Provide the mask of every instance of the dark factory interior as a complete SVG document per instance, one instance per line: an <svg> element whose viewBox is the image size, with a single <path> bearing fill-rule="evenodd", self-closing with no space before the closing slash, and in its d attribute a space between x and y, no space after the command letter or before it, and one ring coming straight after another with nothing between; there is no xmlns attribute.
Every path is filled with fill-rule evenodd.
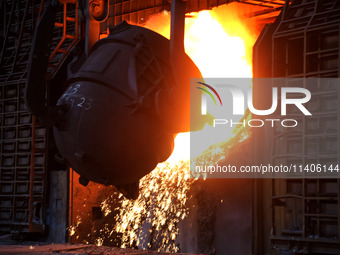
<svg viewBox="0 0 340 255"><path fill-rule="evenodd" d="M269 126L258 128L239 126L227 137L203 146L199 160L221 165L240 167L246 165L332 166L337 174L340 157L340 29L340 0L0 0L0 254L65 254L166 254L257 255L340 254L340 179L338 175L288 178L194 178L190 173L191 140L198 131L204 135L205 125L211 116L192 122L192 116L201 113L192 109L197 99L190 92L190 78L254 78L252 89L253 100L258 109L271 108L271 90L257 82L268 78L284 78L286 82L307 79L316 83L304 86L312 92L312 100L307 105L313 116L292 115L302 124L293 129ZM241 120L249 122L252 118L262 122L263 117L247 110ZM276 110L270 117L275 120L282 118Z"/></svg>

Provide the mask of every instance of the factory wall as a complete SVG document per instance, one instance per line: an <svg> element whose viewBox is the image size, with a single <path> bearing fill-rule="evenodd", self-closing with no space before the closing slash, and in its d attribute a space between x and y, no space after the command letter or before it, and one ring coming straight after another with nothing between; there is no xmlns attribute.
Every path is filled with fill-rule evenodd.
<svg viewBox="0 0 340 255"><path fill-rule="evenodd" d="M338 178L297 178L293 179L263 179L254 181L254 240L253 244L256 254L339 254L340 250L340 183ZM297 0L285 8L274 23L265 28L254 47L254 77L318 78L337 78L340 74L340 39L340 5L339 1L303 1ZM275 164L307 164L338 165L340 157L339 138L340 131L339 106L340 84L327 85L307 88L312 91L313 103L308 105L313 111L313 117L301 117L300 122L302 126L294 132L287 130L262 129L254 131L255 164L260 162ZM263 107L269 107L264 102L266 97L271 97L269 89L265 91L259 86L254 86L254 98ZM258 151L259 145L264 150Z"/></svg>
<svg viewBox="0 0 340 255"><path fill-rule="evenodd" d="M68 175L66 166L58 163L53 159L56 151L50 129L43 126L32 114L27 107L24 100L24 93L28 67L28 62L35 28L44 8L44 1L0 1L0 48L1 52L0 59L0 173L0 232L9 234L16 240L48 240L52 242L65 242L67 235L66 228L68 224ZM75 5L70 4L66 9L66 5L61 5L58 11L52 43L52 49L56 49L63 37L63 29L71 34L75 24ZM64 55L61 51L55 53L51 60L47 76L52 78ZM50 95L50 87L47 87L46 101L53 99ZM70 21L67 27L63 25L66 15ZM70 45L70 42L65 42L62 46Z"/></svg>

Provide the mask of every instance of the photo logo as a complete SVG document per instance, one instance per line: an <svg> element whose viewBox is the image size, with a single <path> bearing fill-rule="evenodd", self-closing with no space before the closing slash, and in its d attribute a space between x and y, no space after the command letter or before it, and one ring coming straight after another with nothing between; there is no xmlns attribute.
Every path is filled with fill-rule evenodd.
<svg viewBox="0 0 340 255"><path fill-rule="evenodd" d="M196 88L201 90L205 92L206 94L202 94L202 104L201 111L202 115L206 115L207 113L207 93L212 99L214 101L215 105L217 105L216 101L214 97L211 92L208 90L209 88L217 97L219 100L221 106L223 106L222 103L222 101L219 95L215 89L211 86L205 83L201 82L196 82L208 88L207 89L203 87L196 87Z"/></svg>
<svg viewBox="0 0 340 255"><path fill-rule="evenodd" d="M275 112L279 104L278 95L278 88L273 86L272 91L272 98L267 99L272 101L272 104L270 108L261 110L255 108L253 104L252 94L252 90L250 87L245 95L241 89L235 86L231 85L216 85L214 86L220 89L227 89L231 93L233 101L233 115L243 115L245 112L245 101L249 109L253 114L265 116L265 115L269 115ZM280 95L281 101L281 115L287 115L287 105L294 105L305 115L312 115L306 108L303 104L307 103L311 99L311 95L310 91L304 88L292 87L282 87ZM205 94L202 94L202 104L201 108L202 115L206 115L207 105ZM197 82L211 89L219 99L222 107L222 102L220 97L216 90L211 86L201 82ZM211 93L205 88L197 87L197 88L202 90L209 94L216 104L216 101ZM302 96L298 98L289 98L288 94L298 94Z"/></svg>
<svg viewBox="0 0 340 255"><path fill-rule="evenodd" d="M202 82L195 82L203 86L196 87L204 92L201 96L201 115L208 115L208 108L212 106L208 102L208 94L216 105L214 106L219 106L217 99L219 100L220 106L214 114L213 126L226 125L232 126L239 125L254 127L261 127L267 123L269 123L273 128L278 121L284 127L295 127L299 124L297 118L281 119L283 117L294 116L289 113L293 111L295 115L299 113L305 116L310 116L313 114L307 109L306 105L311 99L311 93L307 88L301 87L290 87L282 86L270 88L270 93L266 99L272 104L264 109L257 108L253 101L253 92L251 86L245 87L245 84L238 85L229 80L225 81L218 80L218 83L214 82L213 86ZM237 116L243 116L245 113L247 108L253 114L259 116L269 116L275 113L275 118L263 119L253 119L247 120L243 119L242 122L237 122L238 118ZM222 105L222 98L224 103Z"/></svg>

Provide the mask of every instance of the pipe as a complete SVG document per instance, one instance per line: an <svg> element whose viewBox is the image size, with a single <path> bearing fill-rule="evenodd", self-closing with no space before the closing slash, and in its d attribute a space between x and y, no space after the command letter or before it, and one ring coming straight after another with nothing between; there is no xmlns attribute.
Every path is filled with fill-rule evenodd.
<svg viewBox="0 0 340 255"><path fill-rule="evenodd" d="M176 51L183 51L184 53L184 44L185 22L185 18L186 2L181 0L172 0L171 3L171 21L170 42L170 52L171 56L174 56Z"/></svg>

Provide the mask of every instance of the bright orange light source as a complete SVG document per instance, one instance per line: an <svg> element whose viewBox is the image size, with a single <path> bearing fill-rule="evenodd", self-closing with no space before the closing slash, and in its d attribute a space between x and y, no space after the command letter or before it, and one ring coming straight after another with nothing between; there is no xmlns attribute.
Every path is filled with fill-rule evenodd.
<svg viewBox="0 0 340 255"><path fill-rule="evenodd" d="M237 5L230 4L230 5L221 6L212 10L189 14L185 22L185 50L199 68L204 78L248 78L252 77L252 48L257 36L249 30L244 21L241 20L239 15L241 7ZM189 133L182 133L177 135L175 142L175 149L168 161L174 163L180 160L188 160L190 156L189 152L190 146L190 142ZM165 12L152 16L145 26L169 38L170 34L170 13ZM214 143L225 141L232 134L227 132L218 136L221 141L208 141L211 143L202 143L201 148L195 148L195 153L191 154L197 156ZM203 135L212 131L210 126L206 126L204 130L195 132L195 136Z"/></svg>
<svg viewBox="0 0 340 255"><path fill-rule="evenodd" d="M243 38L236 36L229 35L228 31L232 28L233 24L229 24L227 20L225 23L219 23L214 12L215 11L203 11L196 14L194 18L187 19L186 26L185 47L188 54L199 68L204 78L211 77L216 78L237 77L251 77L251 66L246 57L246 47Z"/></svg>

